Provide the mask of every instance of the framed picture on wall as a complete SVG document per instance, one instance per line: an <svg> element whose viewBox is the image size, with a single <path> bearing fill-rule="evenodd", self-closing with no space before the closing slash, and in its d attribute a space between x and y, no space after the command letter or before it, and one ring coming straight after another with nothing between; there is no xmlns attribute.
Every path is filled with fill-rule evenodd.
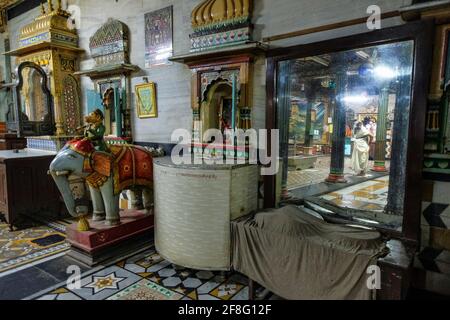
<svg viewBox="0 0 450 320"><path fill-rule="evenodd" d="M145 68L149 68L160 65L170 64L172 63L168 60L173 54L173 5L159 10L145 14Z"/></svg>
<svg viewBox="0 0 450 320"><path fill-rule="evenodd" d="M145 83L143 84L136 85L135 89L136 101L137 113L139 118L157 118L156 90L155 83Z"/></svg>

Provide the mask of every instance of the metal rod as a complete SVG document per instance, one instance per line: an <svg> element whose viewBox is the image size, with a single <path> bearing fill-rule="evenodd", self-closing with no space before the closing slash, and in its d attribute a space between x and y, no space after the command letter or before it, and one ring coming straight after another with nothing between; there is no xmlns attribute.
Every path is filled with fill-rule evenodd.
<svg viewBox="0 0 450 320"><path fill-rule="evenodd" d="M363 17L355 19L334 23L316 27L309 28L297 31L267 37L263 38L263 42L268 42L286 39L305 35L315 33L332 30L335 29L342 28L355 25L365 23L367 22L368 17ZM400 16L400 11L391 11L381 14L381 19L385 19Z"/></svg>

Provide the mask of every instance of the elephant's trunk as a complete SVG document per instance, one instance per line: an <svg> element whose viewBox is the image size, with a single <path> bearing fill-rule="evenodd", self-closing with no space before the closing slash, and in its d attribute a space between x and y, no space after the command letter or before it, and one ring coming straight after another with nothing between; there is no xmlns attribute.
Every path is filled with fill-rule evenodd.
<svg viewBox="0 0 450 320"><path fill-rule="evenodd" d="M70 215L74 217L78 217L80 215L76 212L75 205L75 201L71 191L69 182L68 177L68 175L63 175L62 172L56 171L52 171L51 174L62 196L68 211Z"/></svg>

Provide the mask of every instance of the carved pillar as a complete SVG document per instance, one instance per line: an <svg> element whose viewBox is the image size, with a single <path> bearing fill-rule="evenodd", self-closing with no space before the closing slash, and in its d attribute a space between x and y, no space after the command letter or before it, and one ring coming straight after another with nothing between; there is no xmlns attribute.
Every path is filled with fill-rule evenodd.
<svg viewBox="0 0 450 320"><path fill-rule="evenodd" d="M371 170L378 172L386 172L387 170L385 166L386 148L386 141L387 121L389 98L389 91L388 87L384 87L381 91L378 109L376 137L375 151L374 168Z"/></svg>
<svg viewBox="0 0 450 320"><path fill-rule="evenodd" d="M307 154L312 154L313 134L311 134L312 124L312 109L315 103L316 95L317 91L319 90L320 84L311 79L309 84L306 88L306 95L307 101L306 112L305 135L304 150L307 150Z"/></svg>
<svg viewBox="0 0 450 320"><path fill-rule="evenodd" d="M331 141L332 147L330 173L326 181L332 183L345 183L347 182L344 177L345 144L346 112L343 97L345 95L347 83L347 71L345 66L346 60L342 57L336 61L337 65L336 78L336 102L333 114L333 129Z"/></svg>
<svg viewBox="0 0 450 320"><path fill-rule="evenodd" d="M10 121L14 115L13 116L14 102L13 95L11 94L7 94L6 99L6 104L4 112L5 112L5 121ZM5 73L4 78L6 83L10 83L12 81L11 76L12 73L11 60L10 56L5 55L4 57L5 69ZM7 36L4 41L4 47L6 52L10 50L10 40ZM12 92L10 91L8 90L8 92Z"/></svg>
<svg viewBox="0 0 450 320"><path fill-rule="evenodd" d="M280 89L278 97L279 105L279 116L278 120L280 133L280 158L282 159L281 198L285 199L289 198L287 186L288 174L289 138L289 120L291 112L291 69L292 61L285 61L280 63L279 78L279 87Z"/></svg>
<svg viewBox="0 0 450 320"><path fill-rule="evenodd" d="M308 100L306 108L306 114L305 133L305 140L304 145L306 148L310 148L312 144L313 138L311 134L312 118L311 120L312 114L312 110L313 102L310 100L313 99L313 96L308 96L307 98Z"/></svg>
<svg viewBox="0 0 450 320"><path fill-rule="evenodd" d="M132 98L130 93L132 92L130 74L126 74L124 75L125 79L124 78L125 85L122 91L122 101L123 101L122 105L124 113L123 114L123 122L124 120L123 129L124 129L123 136L128 137L132 137L132 128L131 111L131 107L130 107L132 104L131 100Z"/></svg>
<svg viewBox="0 0 450 320"><path fill-rule="evenodd" d="M389 175L389 189L387 203L385 210L385 212L389 214L402 215L404 210L403 209L405 193L406 175L406 168L408 140L401 137L408 137L408 129L411 100L411 74L400 78L397 84L396 95L396 103L394 113L394 123L395 133L392 138L392 149L393 151L391 155Z"/></svg>
<svg viewBox="0 0 450 320"><path fill-rule="evenodd" d="M49 67L51 69L48 71L52 72L51 81L51 91L53 98L53 105L54 111L56 132L56 136L64 136L66 135L64 123L64 119L62 97L62 92L61 87L62 81L60 69L61 69L61 65L58 53L59 52L55 50L51 50L51 63Z"/></svg>

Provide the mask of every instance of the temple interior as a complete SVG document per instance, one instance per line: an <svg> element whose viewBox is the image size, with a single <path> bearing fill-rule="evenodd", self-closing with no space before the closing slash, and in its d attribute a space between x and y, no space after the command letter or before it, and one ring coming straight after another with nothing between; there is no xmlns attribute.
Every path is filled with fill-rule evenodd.
<svg viewBox="0 0 450 320"><path fill-rule="evenodd" d="M396 150L392 148L395 139L403 139L401 130L396 129L404 119L396 119L396 108L402 108L407 118L409 111L400 102L402 90L411 90L409 81L412 71L412 42L392 44L281 62L285 64L279 77L288 76L287 82L281 86L279 95L288 95L288 99L284 100L289 113L279 115L279 123L284 126L280 144L280 154L283 158L283 169L281 197L309 197L316 194L311 192L315 185L333 180L342 181L342 188L328 193L320 192L320 200L341 208L382 213L386 211L396 211L392 203L388 203L389 183L389 173L391 158L396 156ZM334 139L339 139L340 148L332 148ZM396 224L390 226L396 229L401 228L401 220ZM346 111L338 115L339 108ZM377 219L374 223L384 222ZM394 132L401 137L394 137Z"/></svg>
<svg viewBox="0 0 450 320"><path fill-rule="evenodd" d="M275 300L449 300L450 289L450 0L332 1L280 0L115 0L0 0L0 300L183 300L187 303L194 300L247 301L276 305Z"/></svg>

